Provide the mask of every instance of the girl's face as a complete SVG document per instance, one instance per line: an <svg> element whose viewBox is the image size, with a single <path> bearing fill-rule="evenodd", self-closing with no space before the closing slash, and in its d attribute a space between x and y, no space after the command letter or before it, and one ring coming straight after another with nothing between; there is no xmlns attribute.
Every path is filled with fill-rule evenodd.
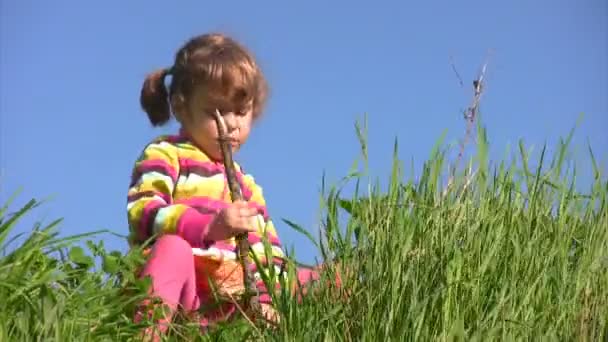
<svg viewBox="0 0 608 342"><path fill-rule="evenodd" d="M215 109L219 110L227 126L226 134L231 141L232 150L235 152L247 141L250 133L253 120L253 107L251 102L241 109L227 108L217 108L205 103L203 96L193 96L189 102L185 104L184 128L194 143L208 155L213 160L220 161L223 159L218 138L218 133L217 124L214 118Z"/></svg>

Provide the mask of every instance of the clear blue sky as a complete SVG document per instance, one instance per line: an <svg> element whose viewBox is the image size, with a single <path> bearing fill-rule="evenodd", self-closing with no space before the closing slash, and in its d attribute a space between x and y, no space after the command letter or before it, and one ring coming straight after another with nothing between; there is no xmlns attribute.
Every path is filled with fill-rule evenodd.
<svg viewBox="0 0 608 342"><path fill-rule="evenodd" d="M226 2L183 1L174 3L154 1L46 1L8 0L0 2L0 201L19 188L24 190L17 205L32 197L54 197L33 217L49 220L63 216L62 235L106 228L126 235L126 194L131 168L143 145L156 135L174 130L176 125L163 129L151 129L137 101L144 76L151 70L171 64L176 49L193 34L219 30L232 35L255 51L273 88L268 111L238 158L263 186L271 210L285 245L295 244L299 256L306 262L314 256L309 243L279 221L288 217L315 233L321 175L325 170L331 182L346 174L359 152L353 126L356 119L368 112L371 168L373 175L386 179L390 166L393 138L399 137L400 158L419 167L444 129L450 143L465 133L461 110L469 104L471 82L489 49L493 49L482 106L494 160L501 158L506 147L523 138L528 146L554 143L567 134L581 112L585 115L574 139L574 148L585 154L588 138L604 168L608 157L608 2L601 0L569 1L427 1L423 2L387 1ZM124 251L127 243L110 236L105 244ZM450 55L466 83L463 90L450 66Z"/></svg>

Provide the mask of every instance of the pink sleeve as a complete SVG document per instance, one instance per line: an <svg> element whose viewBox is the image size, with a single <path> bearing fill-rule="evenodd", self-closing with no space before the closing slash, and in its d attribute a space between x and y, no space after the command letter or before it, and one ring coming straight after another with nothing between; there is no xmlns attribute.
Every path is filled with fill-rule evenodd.
<svg viewBox="0 0 608 342"><path fill-rule="evenodd" d="M190 243L191 246L195 248L201 247L204 239L209 233L210 227L216 214L203 214L192 208L188 208L182 215L179 220L176 227L176 233Z"/></svg>

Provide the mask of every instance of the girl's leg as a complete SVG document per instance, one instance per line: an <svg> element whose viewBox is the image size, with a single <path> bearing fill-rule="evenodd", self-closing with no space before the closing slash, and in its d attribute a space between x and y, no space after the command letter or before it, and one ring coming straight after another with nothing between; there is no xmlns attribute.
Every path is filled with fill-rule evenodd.
<svg viewBox="0 0 608 342"><path fill-rule="evenodd" d="M298 282L303 285L307 284L312 281L315 281L319 279L319 273L317 269L313 269L307 268L302 267L297 269L297 274Z"/></svg>
<svg viewBox="0 0 608 342"><path fill-rule="evenodd" d="M307 268L303 267L297 269L297 275L298 283L302 288L303 292L302 294L306 296L307 292L306 286L310 284L319 281L320 277L320 273L322 269L326 265L322 264L318 266L313 268ZM342 284L341 278L337 273L333 284L326 284L334 287L340 288ZM301 300L300 296L298 294L298 299Z"/></svg>
<svg viewBox="0 0 608 342"><path fill-rule="evenodd" d="M152 249L151 254L142 272L141 277L150 276L152 281L151 296L158 297L169 310L165 318L160 321L158 327L161 332L165 332L170 321L178 306L189 312L198 308L200 304L196 289L194 261L191 247L189 243L177 235L164 235L157 240ZM143 313L139 312L136 317L136 321L140 320ZM145 307L149 303L143 303Z"/></svg>
<svg viewBox="0 0 608 342"><path fill-rule="evenodd" d="M319 271L317 268L306 268L302 267L297 269L296 273L297 277L297 283L293 289L294 290L299 291L298 288L302 287L303 293L301 294L306 294L306 286L310 283L316 281L320 278ZM270 305L272 301L267 289L263 281L259 280L256 284L260 293L259 300L261 304L266 305ZM275 291L279 291L281 286L277 283L275 287ZM301 295L298 291L298 301L302 300L301 299Z"/></svg>

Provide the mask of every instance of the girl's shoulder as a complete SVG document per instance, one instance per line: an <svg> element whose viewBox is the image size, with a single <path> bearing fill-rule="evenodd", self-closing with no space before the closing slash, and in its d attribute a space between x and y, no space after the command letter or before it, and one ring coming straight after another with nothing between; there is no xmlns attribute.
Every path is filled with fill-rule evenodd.
<svg viewBox="0 0 608 342"><path fill-rule="evenodd" d="M153 138L148 142L147 146L154 144L172 145L177 147L179 145L187 142L186 138L183 136L179 134L163 134L165 135L160 135Z"/></svg>
<svg viewBox="0 0 608 342"><path fill-rule="evenodd" d="M182 135L178 134L163 134L155 137L151 139L144 145L144 150L154 149L152 150L163 150L167 152L177 152L183 150L199 151L189 140Z"/></svg>
<svg viewBox="0 0 608 342"><path fill-rule="evenodd" d="M180 150L184 148L183 146L185 142L182 136L174 134L165 134L156 136L145 142L141 150L138 162L142 162L143 160L156 159L162 160L166 162L174 163L179 160Z"/></svg>
<svg viewBox="0 0 608 342"><path fill-rule="evenodd" d="M245 170L242 165L235 161L235 168L240 175L244 186L248 189L248 192L259 193L261 194L262 190L261 185L257 181L252 173Z"/></svg>
<svg viewBox="0 0 608 342"><path fill-rule="evenodd" d="M194 145L191 140L181 134L167 134L165 135L160 135L150 140L144 149L144 154L157 156L162 154L162 158L174 164L178 164L186 167L196 168L213 169L217 167L216 163L203 151Z"/></svg>
<svg viewBox="0 0 608 342"><path fill-rule="evenodd" d="M250 173L248 173L239 161L235 160L234 161L234 167L239 174L247 181L252 183L256 182L254 180L254 176Z"/></svg>

